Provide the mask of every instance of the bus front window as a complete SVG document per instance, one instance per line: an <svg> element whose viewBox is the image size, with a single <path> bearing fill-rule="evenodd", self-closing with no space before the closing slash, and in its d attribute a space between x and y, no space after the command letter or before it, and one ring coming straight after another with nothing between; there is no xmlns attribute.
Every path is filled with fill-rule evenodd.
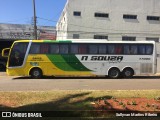
<svg viewBox="0 0 160 120"><path fill-rule="evenodd" d="M9 60L9 67L11 67L22 66L26 52L28 45L28 43L22 43L24 42L20 43L18 42L17 44L16 42L11 50L11 52Z"/></svg>

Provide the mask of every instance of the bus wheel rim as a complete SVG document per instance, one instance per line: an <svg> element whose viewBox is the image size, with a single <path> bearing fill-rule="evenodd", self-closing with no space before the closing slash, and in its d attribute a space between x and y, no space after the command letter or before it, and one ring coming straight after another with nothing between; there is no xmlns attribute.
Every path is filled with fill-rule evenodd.
<svg viewBox="0 0 160 120"><path fill-rule="evenodd" d="M113 70L111 73L111 76L115 77L118 76L118 71L117 70Z"/></svg>
<svg viewBox="0 0 160 120"><path fill-rule="evenodd" d="M35 76L39 76L40 75L39 71L34 71L33 75Z"/></svg>
<svg viewBox="0 0 160 120"><path fill-rule="evenodd" d="M130 71L126 71L125 74L125 76L131 76L131 72Z"/></svg>

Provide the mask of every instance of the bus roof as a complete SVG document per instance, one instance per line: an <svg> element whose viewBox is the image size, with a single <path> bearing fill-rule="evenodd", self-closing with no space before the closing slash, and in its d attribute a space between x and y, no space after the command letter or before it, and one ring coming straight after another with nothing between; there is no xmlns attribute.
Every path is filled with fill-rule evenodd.
<svg viewBox="0 0 160 120"><path fill-rule="evenodd" d="M143 44L147 43L145 44L150 43L155 44L155 41L111 41L100 39L69 39L65 40L18 40L14 42L28 42L33 41L31 42L36 42L43 43L41 42L50 43L131 43L129 44L136 43L141 43L139 44L143 43Z"/></svg>

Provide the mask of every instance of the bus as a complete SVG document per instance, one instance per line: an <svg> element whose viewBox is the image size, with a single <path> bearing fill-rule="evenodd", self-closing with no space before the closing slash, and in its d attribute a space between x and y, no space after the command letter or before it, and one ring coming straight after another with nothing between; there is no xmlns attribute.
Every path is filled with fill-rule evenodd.
<svg viewBox="0 0 160 120"><path fill-rule="evenodd" d="M108 76L111 78L117 78L121 77L128 78L132 77L134 75L144 75L155 74L157 69L156 45L154 41L110 41L98 40L92 39L94 40L65 40L61 41L45 40L19 40L14 42L10 48L3 49L2 54L4 57L8 57L8 60L6 68L7 70L7 74L11 76L30 76L33 78L40 78L43 76ZM7 55L7 51L10 53Z"/></svg>

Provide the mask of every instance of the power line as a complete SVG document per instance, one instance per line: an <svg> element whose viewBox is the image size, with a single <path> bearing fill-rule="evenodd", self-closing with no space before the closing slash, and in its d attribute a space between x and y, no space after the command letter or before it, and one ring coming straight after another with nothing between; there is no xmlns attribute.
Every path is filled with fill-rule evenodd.
<svg viewBox="0 0 160 120"><path fill-rule="evenodd" d="M51 20L46 18L36 17L37 19L41 19L47 21L57 23L66 24L70 25L75 26L86 28L95 29L107 30L118 31L123 32L127 31L126 35L128 32L128 31L132 31L130 30L120 30L110 29L106 29L94 27L88 27L74 24L70 24L62 22L58 22L54 20ZM160 34L159 31L158 30L156 31L134 31L129 33L132 34L130 33L135 34L139 33L137 34L145 32L147 32L143 34L147 34L151 32L157 32L159 33L151 33L154 34ZM58 32L72 32L70 31L58 30ZM73 31L76 32L84 32L87 33L85 32L89 33L88 31ZM98 32L101 33L108 33L106 32ZM90 32L90 33L94 33L95 32ZM112 33L114 34L113 31ZM4 28L3 30L5 30ZM13 30L12 28L11 30Z"/></svg>
<svg viewBox="0 0 160 120"><path fill-rule="evenodd" d="M158 33L151 33L147 32L149 33L139 32L95 32L81 31L72 31L58 30L57 32L64 32L71 33L86 34L94 34L109 35L119 35L130 34L134 34L138 35L136 34L143 35L159 35L160 37L160 34ZM26 30L28 29L22 29L18 28L20 29L14 28L10 29L3 29L0 33L5 33L5 31L14 32L21 32L19 31L28 32L33 32L34 29L33 28L31 29ZM53 30L45 28L45 31L55 31L56 32L56 30ZM38 29L36 30L40 30L42 29Z"/></svg>
<svg viewBox="0 0 160 120"><path fill-rule="evenodd" d="M39 17L37 17L37 18L48 21L52 22L56 22L56 23L69 25L81 27L85 28L89 28L94 30L95 29L106 30L119 31L132 31L130 30L119 30L111 29L107 29L95 27L90 27L78 25L74 24L70 24L62 22L60 22L48 19ZM133 31L136 32L158 32L160 31L158 30L156 31ZM67 32L68 32L68 31L67 30ZM75 32L76 32L76 31L75 30ZM159 33L159 34L160 34L160 33Z"/></svg>
<svg viewBox="0 0 160 120"><path fill-rule="evenodd" d="M57 21L52 20L44 18L38 17L37 18L48 21L52 22L56 22L57 24Z"/></svg>
<svg viewBox="0 0 160 120"><path fill-rule="evenodd" d="M153 32L158 32L156 31L134 31L128 32L128 30L114 30L118 32L113 32L115 31L111 32L95 32L81 31L72 31L58 30L58 32L65 32L72 33L87 34L100 34L104 35L102 34L107 35L120 35L131 34L135 34L148 35L146 36L151 35L149 36L154 35L152 36L156 35L160 36L160 35L159 31L158 33L150 33ZM8 28L10 29L3 29L3 31L7 31L7 30L11 31L14 30L18 30L16 31L20 30L22 31L23 30L27 30L25 29L21 29L17 28L13 29ZM52 22L58 22L56 21L44 18L38 17L36 18L41 19ZM97 28L91 27L92 29L96 29ZM64 23L60 22L60 23L64 24L68 24L66 23ZM29 31L33 30L34 29L29 29ZM104 29L107 30L112 30L110 29ZM74 26L78 26L80 25L76 25ZM86 26L82 26L80 27L84 27ZM73 23L72 25L74 25ZM45 30L47 30L46 28Z"/></svg>

